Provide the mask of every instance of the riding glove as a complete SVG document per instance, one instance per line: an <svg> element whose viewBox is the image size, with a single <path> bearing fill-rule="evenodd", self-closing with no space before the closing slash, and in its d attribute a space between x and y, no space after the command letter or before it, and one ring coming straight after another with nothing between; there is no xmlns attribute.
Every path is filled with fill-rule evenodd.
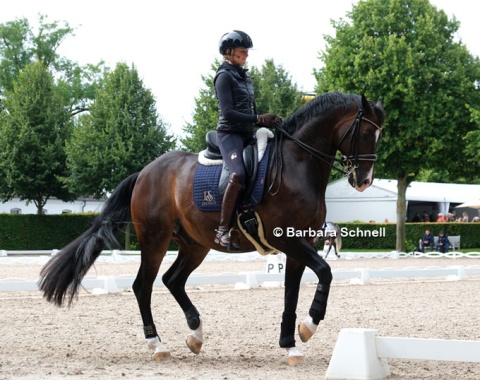
<svg viewBox="0 0 480 380"><path fill-rule="evenodd" d="M266 113L268 114L258 115L257 116L257 124L262 125L269 127L273 126L277 118L277 116L273 113Z"/></svg>

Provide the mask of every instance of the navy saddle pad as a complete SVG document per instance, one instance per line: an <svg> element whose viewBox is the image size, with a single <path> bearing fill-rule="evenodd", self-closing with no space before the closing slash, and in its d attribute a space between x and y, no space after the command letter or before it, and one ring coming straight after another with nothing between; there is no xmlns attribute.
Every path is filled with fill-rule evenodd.
<svg viewBox="0 0 480 380"><path fill-rule="evenodd" d="M223 165L216 165L208 166L200 164L197 168L194 176L193 191L193 197L195 205L202 211L221 211L223 196L219 190L219 182L222 171ZM263 157L258 166L258 171L254 186L252 191L248 198L240 201L240 209L250 208L260 203L262 199L263 195L269 156L270 144L268 144L265 150Z"/></svg>

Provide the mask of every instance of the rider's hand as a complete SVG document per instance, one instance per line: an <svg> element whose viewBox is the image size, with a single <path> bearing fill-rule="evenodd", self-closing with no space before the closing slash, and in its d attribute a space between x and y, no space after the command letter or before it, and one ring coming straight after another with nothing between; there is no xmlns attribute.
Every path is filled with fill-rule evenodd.
<svg viewBox="0 0 480 380"><path fill-rule="evenodd" d="M277 117L275 114L271 113L266 113L268 114L258 115L257 116L257 124L269 127L272 127L277 119Z"/></svg>

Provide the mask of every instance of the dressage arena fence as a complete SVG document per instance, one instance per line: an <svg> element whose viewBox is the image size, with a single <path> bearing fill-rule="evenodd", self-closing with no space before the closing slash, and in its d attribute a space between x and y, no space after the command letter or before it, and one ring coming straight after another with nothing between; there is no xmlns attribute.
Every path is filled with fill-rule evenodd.
<svg viewBox="0 0 480 380"><path fill-rule="evenodd" d="M401 269L386 268L379 270L360 268L353 270L332 270L333 280L350 280L351 284L364 285L370 283L372 279L429 277L444 277L448 280L463 280L471 276L480 275L480 265L462 266L416 268L408 267ZM265 287L271 287L282 286L284 281L285 254L267 255L265 272L250 272L228 273L209 275L193 273L187 281L187 286L196 286L208 284L235 284L235 289L248 289L260 287L260 283ZM135 277L131 276L86 276L83 280L81 285L83 289L91 291L93 295L119 292L119 289L131 288ZM13 257L22 256L23 263L46 263L52 255L58 254L59 250L31 251L10 251L0 250L0 265L3 259L14 259L6 262L20 262ZM114 251L103 251L96 262L104 262L119 263L131 261L140 261L139 251ZM0 291L39 291L37 281L30 281L13 278L0 279ZM344 259L363 257L379 257L399 258L412 257L411 255L394 253L371 254L341 253ZM259 257L258 253L228 254L214 251L213 255L225 257L247 255L247 258ZM303 283L318 280L313 272L307 268L302 278ZM446 254L441 257L455 258L462 257L479 258L479 253L469 253L462 256L457 251L455 256ZM176 252L168 251L164 261L173 261L176 257ZM164 287L161 277L157 277L153 285L157 287ZM438 255L434 256L425 254L425 257L439 257ZM331 260L337 260L334 256Z"/></svg>
<svg viewBox="0 0 480 380"><path fill-rule="evenodd" d="M395 337L386 337L378 336L378 331L374 329L360 329L342 329L336 342L326 374L324 379L334 379L379 380L388 378L390 371L387 359L405 359L480 363L480 341L413 338Z"/></svg>

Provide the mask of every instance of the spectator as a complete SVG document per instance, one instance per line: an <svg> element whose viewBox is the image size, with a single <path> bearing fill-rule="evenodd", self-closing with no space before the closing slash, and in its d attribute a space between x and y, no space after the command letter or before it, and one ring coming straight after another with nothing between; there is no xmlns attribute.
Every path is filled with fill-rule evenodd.
<svg viewBox="0 0 480 380"><path fill-rule="evenodd" d="M337 250L337 238L340 239L338 249L340 249L341 245L341 231L338 225L335 224L330 222L326 222L324 228L324 232L325 240L324 244L329 246L329 247L324 258L326 259L332 248L333 247L335 255L339 258L340 258L339 252Z"/></svg>
<svg viewBox="0 0 480 380"><path fill-rule="evenodd" d="M437 245L437 251L444 253L448 252L450 245L450 243L447 236L444 232L445 231L440 231L439 234Z"/></svg>
<svg viewBox="0 0 480 380"><path fill-rule="evenodd" d="M442 213L439 213L436 220L437 223L442 223L446 222L446 219Z"/></svg>
<svg viewBox="0 0 480 380"><path fill-rule="evenodd" d="M413 216L412 222L415 223L421 222L421 217L419 213L417 212L414 217Z"/></svg>
<svg viewBox="0 0 480 380"><path fill-rule="evenodd" d="M430 222L430 218L429 214L425 211L423 211L423 221L427 223Z"/></svg>
<svg viewBox="0 0 480 380"><path fill-rule="evenodd" d="M429 251L433 251L434 245L434 238L429 229L427 229L424 234L421 242L420 249L421 252L425 253L425 249L428 248L431 250Z"/></svg>
<svg viewBox="0 0 480 380"><path fill-rule="evenodd" d="M461 222L469 222L469 217L467 212L463 212L462 216L463 214L463 216L461 220Z"/></svg>
<svg viewBox="0 0 480 380"><path fill-rule="evenodd" d="M480 217L476 216L472 219L472 222L480 222Z"/></svg>

